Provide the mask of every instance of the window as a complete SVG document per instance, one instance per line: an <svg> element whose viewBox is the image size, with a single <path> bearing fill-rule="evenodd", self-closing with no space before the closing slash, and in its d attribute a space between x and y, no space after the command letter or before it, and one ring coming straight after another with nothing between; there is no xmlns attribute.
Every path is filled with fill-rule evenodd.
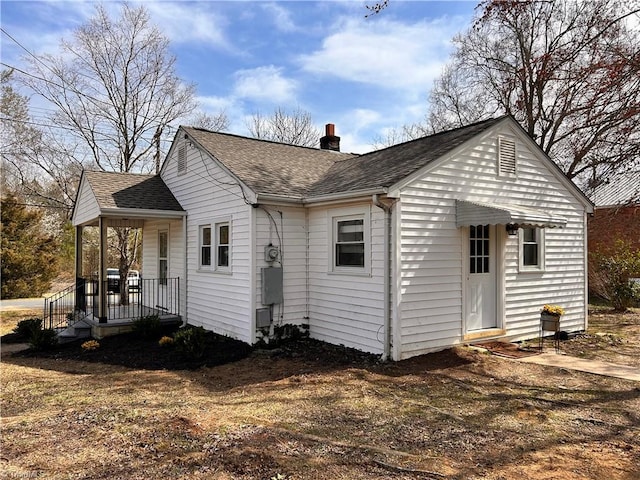
<svg viewBox="0 0 640 480"><path fill-rule="evenodd" d="M158 234L158 276L160 285L167 285L168 269L168 232L164 231L160 231Z"/></svg>
<svg viewBox="0 0 640 480"><path fill-rule="evenodd" d="M364 218L343 220L337 220L335 250L336 248L335 259L335 265L338 267L359 267L364 268L365 249L364 236Z"/></svg>
<svg viewBox="0 0 640 480"><path fill-rule="evenodd" d="M211 226L200 226L200 267L211 267Z"/></svg>
<svg viewBox="0 0 640 480"><path fill-rule="evenodd" d="M370 244L369 221L370 216L369 209L365 208L346 208L328 212L329 242L329 271L335 273L367 275L370 269Z"/></svg>
<svg viewBox="0 0 640 480"><path fill-rule="evenodd" d="M544 229L533 227L521 227L519 234L519 243L520 249L519 262L520 270L525 271L538 271L544 269Z"/></svg>
<svg viewBox="0 0 640 480"><path fill-rule="evenodd" d="M489 225L469 226L469 258L470 262L469 269L469 273L476 274L490 273L490 229Z"/></svg>
<svg viewBox="0 0 640 480"><path fill-rule="evenodd" d="M503 176L516 176L516 144L514 140L500 136L498 139L498 175Z"/></svg>
<svg viewBox="0 0 640 480"><path fill-rule="evenodd" d="M229 223L227 222L215 224L216 228L216 263L217 267L229 268L229 250L230 246L229 229Z"/></svg>
<svg viewBox="0 0 640 480"><path fill-rule="evenodd" d="M199 269L206 271L230 272L231 248L231 221L224 218L222 222L213 220L210 224L200 225L199 230Z"/></svg>

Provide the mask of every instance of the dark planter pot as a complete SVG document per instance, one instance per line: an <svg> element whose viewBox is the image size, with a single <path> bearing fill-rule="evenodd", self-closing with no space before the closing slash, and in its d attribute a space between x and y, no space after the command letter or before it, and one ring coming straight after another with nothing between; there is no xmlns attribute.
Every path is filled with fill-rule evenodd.
<svg viewBox="0 0 640 480"><path fill-rule="evenodd" d="M541 325L543 331L549 331L558 332L560 329L560 315L554 315L543 313L541 313Z"/></svg>

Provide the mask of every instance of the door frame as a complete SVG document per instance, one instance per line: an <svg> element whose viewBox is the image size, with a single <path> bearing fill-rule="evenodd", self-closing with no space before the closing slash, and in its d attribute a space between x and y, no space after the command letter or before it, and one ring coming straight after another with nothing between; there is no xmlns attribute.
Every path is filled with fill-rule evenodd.
<svg viewBox="0 0 640 480"><path fill-rule="evenodd" d="M505 268L506 232L503 224L494 225L495 277L495 293L496 327L479 330L475 330L470 333L467 329L468 317L469 313L467 300L468 292L469 258L469 226L465 226L461 228L462 254L461 275L462 273L462 325L462 338L464 341L483 338L493 338L506 335L505 316Z"/></svg>

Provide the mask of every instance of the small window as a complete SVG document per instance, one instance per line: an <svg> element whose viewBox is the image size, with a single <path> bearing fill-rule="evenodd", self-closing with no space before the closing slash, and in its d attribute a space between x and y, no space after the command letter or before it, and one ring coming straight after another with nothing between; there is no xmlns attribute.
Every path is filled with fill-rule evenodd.
<svg viewBox="0 0 640 480"><path fill-rule="evenodd" d="M200 226L200 267L211 267L211 226Z"/></svg>
<svg viewBox="0 0 640 480"><path fill-rule="evenodd" d="M363 218L358 219L340 220L337 221L335 249L335 265L338 267L359 267L364 268L365 262L364 222Z"/></svg>
<svg viewBox="0 0 640 480"><path fill-rule="evenodd" d="M229 268L229 250L230 246L229 223L227 222L216 224L216 263L217 267Z"/></svg>
<svg viewBox="0 0 640 480"><path fill-rule="evenodd" d="M181 174L186 172L187 168L186 150L186 146L184 143L180 143L178 147L178 173Z"/></svg>
<svg viewBox="0 0 640 480"><path fill-rule="evenodd" d="M516 162L516 145L515 141L504 137L498 137L498 174L501 176L515 176L517 167Z"/></svg>
<svg viewBox="0 0 640 480"><path fill-rule="evenodd" d="M544 269L544 229L533 227L522 227L520 230L519 240L520 248L520 256L519 260L520 270L525 271L538 271Z"/></svg>
<svg viewBox="0 0 640 480"><path fill-rule="evenodd" d="M168 269L168 232L164 231L160 231L158 234L158 241L159 245L158 252L158 276L160 285L167 285Z"/></svg>

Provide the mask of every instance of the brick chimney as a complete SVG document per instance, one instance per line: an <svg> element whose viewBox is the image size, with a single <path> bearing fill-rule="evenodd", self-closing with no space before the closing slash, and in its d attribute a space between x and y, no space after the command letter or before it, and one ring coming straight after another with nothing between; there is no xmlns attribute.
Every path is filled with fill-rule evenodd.
<svg viewBox="0 0 640 480"><path fill-rule="evenodd" d="M325 136L320 138L320 148L323 149L336 151L340 152L340 137L335 135L335 124L326 124L325 129Z"/></svg>

